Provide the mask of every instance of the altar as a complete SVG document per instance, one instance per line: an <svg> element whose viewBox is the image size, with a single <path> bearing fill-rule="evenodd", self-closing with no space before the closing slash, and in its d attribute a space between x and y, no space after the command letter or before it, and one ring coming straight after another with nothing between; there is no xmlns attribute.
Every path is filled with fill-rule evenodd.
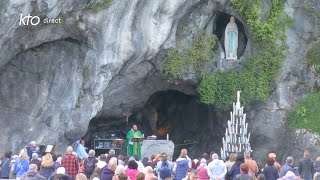
<svg viewBox="0 0 320 180"><path fill-rule="evenodd" d="M143 140L141 148L141 152L142 158L147 157L150 159L151 155L158 154L160 154L164 152L169 156L172 158L174 151L174 144L172 141L168 140Z"/></svg>

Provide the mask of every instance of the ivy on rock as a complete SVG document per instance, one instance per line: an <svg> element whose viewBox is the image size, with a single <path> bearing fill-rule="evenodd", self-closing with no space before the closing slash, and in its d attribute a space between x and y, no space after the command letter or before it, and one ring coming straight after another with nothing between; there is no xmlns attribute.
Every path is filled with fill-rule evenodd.
<svg viewBox="0 0 320 180"><path fill-rule="evenodd" d="M190 46L184 47L178 44L177 43L176 48L169 50L164 62L163 67L162 74L168 78L172 80L177 80L181 79L191 72L195 72L198 73L203 74L203 70L205 66L211 59L213 55L212 50L216 43L217 39L214 34L209 34L202 30L198 32Z"/></svg>
<svg viewBox="0 0 320 180"><path fill-rule="evenodd" d="M284 58L284 54L286 47L284 42L285 38L285 30L292 24L292 20L284 13L284 0L272 0L272 6L270 14L267 19L261 22L260 11L262 7L262 0L257 1L255 0L232 0L232 6L241 14L245 21L249 26L253 41L253 54L252 58L248 59L241 72L238 73L232 72L221 73L204 76L197 88L200 96L200 101L207 104L214 104L220 106L226 106L231 104L235 100L229 97L234 95L238 89L233 88L236 87L242 90L241 101L245 104L255 101L265 101L269 94L269 90L272 82L276 77L281 66L281 63ZM213 84L219 86L212 89ZM231 81L234 85L230 85Z"/></svg>

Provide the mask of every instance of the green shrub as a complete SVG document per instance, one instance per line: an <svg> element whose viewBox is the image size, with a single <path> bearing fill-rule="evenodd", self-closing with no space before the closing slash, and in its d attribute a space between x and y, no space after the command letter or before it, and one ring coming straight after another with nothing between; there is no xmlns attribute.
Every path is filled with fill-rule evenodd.
<svg viewBox="0 0 320 180"><path fill-rule="evenodd" d="M232 5L242 16L250 28L250 32L253 38L253 52L255 52L252 58L248 59L241 72L236 74L228 72L223 75L219 74L206 76L200 82L198 90L200 97L200 101L207 104L213 104L221 106L231 105L234 99L224 97L223 92L234 97L236 93L235 87L242 91L241 101L245 104L255 101L265 101L269 95L270 85L277 75L281 65L286 47L284 42L285 36L285 30L292 24L292 20L284 13L284 0L272 0L272 8L269 16L264 22L260 21L260 11L262 0L232 0ZM230 81L225 79L229 79L231 78L238 79L234 83L236 84L230 87ZM214 83L210 81L219 82L218 87L212 87ZM223 96L220 98L217 96Z"/></svg>
<svg viewBox="0 0 320 180"><path fill-rule="evenodd" d="M320 133L320 125L319 127L320 121L320 93L311 93L313 94L309 94L299 102L296 109L295 110L288 113L288 117L289 123L291 127L296 128L306 129L312 132L316 133Z"/></svg>
<svg viewBox="0 0 320 180"><path fill-rule="evenodd" d="M318 73L320 73L320 43L315 44L312 48L307 51L307 63L309 66L314 65L317 72Z"/></svg>
<svg viewBox="0 0 320 180"><path fill-rule="evenodd" d="M88 8L91 9L92 9L97 12L103 9L105 9L109 7L111 5L112 1L113 0L91 0L89 4L88 3Z"/></svg>
<svg viewBox="0 0 320 180"><path fill-rule="evenodd" d="M88 66L84 66L83 70L82 71L82 75L84 79L84 80L88 80L90 75L89 68Z"/></svg>
<svg viewBox="0 0 320 180"><path fill-rule="evenodd" d="M178 48L169 50L164 61L162 73L163 75L172 80L179 80L193 70L194 72L202 74L205 66L210 60L212 58L213 54L212 50L215 45L217 39L215 35L210 35L203 31L199 31L191 45L187 47L181 47L180 45L176 45Z"/></svg>
<svg viewBox="0 0 320 180"><path fill-rule="evenodd" d="M236 93L239 88L240 75L235 72L229 72L227 73L218 73L214 74L206 75L203 77L201 82L197 88L197 91L201 94L200 99L200 101L204 103L209 104L213 102L221 102L216 104L223 108L230 106L230 102L233 102Z"/></svg>

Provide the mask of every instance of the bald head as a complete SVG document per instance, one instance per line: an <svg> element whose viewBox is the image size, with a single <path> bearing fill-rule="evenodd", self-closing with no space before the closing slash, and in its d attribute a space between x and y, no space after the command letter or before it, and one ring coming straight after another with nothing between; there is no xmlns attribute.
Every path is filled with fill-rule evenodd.
<svg viewBox="0 0 320 180"><path fill-rule="evenodd" d="M70 147L67 147L67 154L72 154L73 153L73 149L72 146L68 146Z"/></svg>

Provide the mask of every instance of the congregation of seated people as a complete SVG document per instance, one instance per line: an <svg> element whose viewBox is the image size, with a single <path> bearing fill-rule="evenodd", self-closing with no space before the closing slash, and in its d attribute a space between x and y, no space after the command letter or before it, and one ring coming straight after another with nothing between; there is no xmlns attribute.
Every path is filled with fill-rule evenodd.
<svg viewBox="0 0 320 180"><path fill-rule="evenodd" d="M226 161L220 159L217 153L203 153L200 158L191 159L186 149L182 149L178 158L174 160L165 153L157 154L141 159L137 156L129 157L120 154L116 156L115 150L111 149L108 153L97 156L95 150L89 150L86 158L80 158L74 150L72 146L67 147L65 155L58 155L52 152L52 147L47 150L41 155L35 141L32 141L25 149L21 149L19 155L12 155L12 151L6 151L2 157L0 165L1 169L1 179L42 180L42 179L59 180L99 180L182 180L278 180L282 180L309 179L320 180L320 156L314 162L310 157L310 152L305 150L302 157L299 161L297 167L294 167L294 159L290 155L282 165L276 161L276 153L269 153L265 165L255 161L249 152L235 154L231 153Z"/></svg>

